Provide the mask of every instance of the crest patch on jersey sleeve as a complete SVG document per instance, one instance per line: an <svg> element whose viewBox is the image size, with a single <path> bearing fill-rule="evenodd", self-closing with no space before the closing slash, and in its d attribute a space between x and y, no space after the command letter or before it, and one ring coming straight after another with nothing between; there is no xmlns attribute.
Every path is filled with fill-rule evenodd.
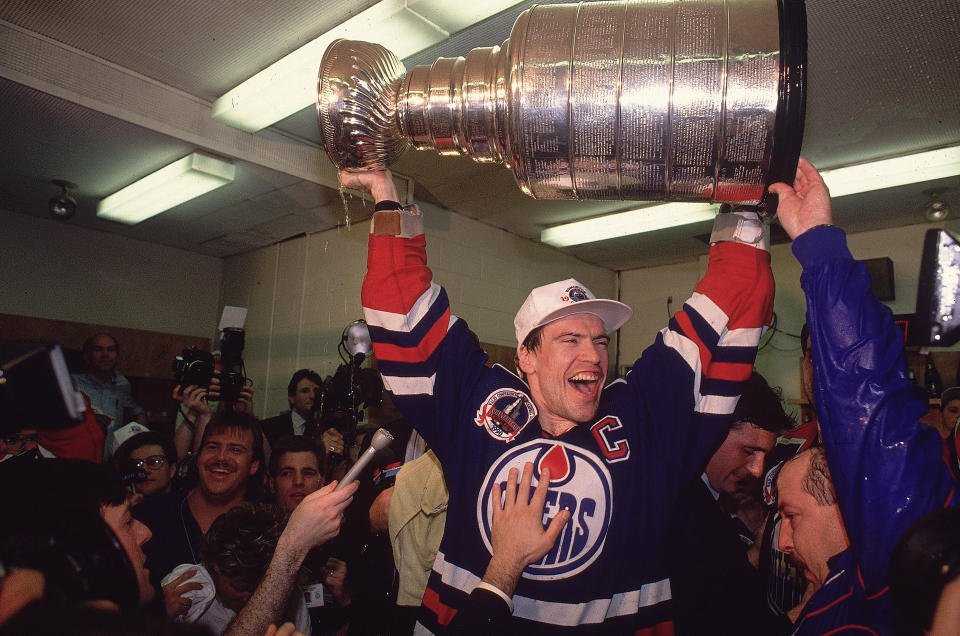
<svg viewBox="0 0 960 636"><path fill-rule="evenodd" d="M508 442L515 438L526 425L536 417L537 410L530 397L520 391L510 388L499 388L491 393L482 403L475 416L475 424L479 427L484 427L489 435L495 439Z"/></svg>

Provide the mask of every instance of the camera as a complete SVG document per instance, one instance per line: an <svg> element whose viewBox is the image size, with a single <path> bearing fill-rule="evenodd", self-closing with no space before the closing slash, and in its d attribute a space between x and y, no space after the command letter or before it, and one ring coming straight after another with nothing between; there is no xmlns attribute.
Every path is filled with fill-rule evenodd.
<svg viewBox="0 0 960 636"><path fill-rule="evenodd" d="M137 461L129 457L116 461L116 467L120 475L120 479L124 487L135 493L135 485L146 481L148 476L144 468L138 466Z"/></svg>
<svg viewBox="0 0 960 636"><path fill-rule="evenodd" d="M194 385L202 387L209 387L214 371L214 357L211 353L200 350L196 346L181 350L181 355L175 357L172 364L177 384L183 387Z"/></svg>
<svg viewBox="0 0 960 636"><path fill-rule="evenodd" d="M222 330L221 341L221 359L223 370L220 375L220 399L227 402L239 400L241 389L246 385L247 379L244 374L242 355L245 342L245 334L243 329L232 327L227 327Z"/></svg>
<svg viewBox="0 0 960 636"><path fill-rule="evenodd" d="M59 429L70 428L83 421L86 407L82 396L75 388L60 345L55 343L6 341L0 344L0 377L5 378L5 383L0 385L0 433L19 430L20 426L28 422L40 429Z"/></svg>

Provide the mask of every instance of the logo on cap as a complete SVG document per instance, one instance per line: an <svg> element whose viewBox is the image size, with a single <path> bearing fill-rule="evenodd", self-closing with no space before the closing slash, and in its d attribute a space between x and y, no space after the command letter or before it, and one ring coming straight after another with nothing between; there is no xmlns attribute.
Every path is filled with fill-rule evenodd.
<svg viewBox="0 0 960 636"><path fill-rule="evenodd" d="M581 287L577 286L573 286L566 289L565 291L565 295L562 299L564 302L568 300L571 302L577 302L587 300L589 299L587 292Z"/></svg>
<svg viewBox="0 0 960 636"><path fill-rule="evenodd" d="M483 541L492 554L491 530L492 520L491 491L495 483L505 490L510 468L517 468L521 473L525 463L530 462L534 465L534 482L538 482L545 467L550 469L550 482L543 514L544 528L563 509L570 510L570 517L553 548L539 561L528 566L521 575L527 579L546 580L563 579L574 575L590 566L602 551L612 514L612 478L598 457L584 449L559 440L536 439L508 450L491 467L481 487L477 503L477 517Z"/></svg>

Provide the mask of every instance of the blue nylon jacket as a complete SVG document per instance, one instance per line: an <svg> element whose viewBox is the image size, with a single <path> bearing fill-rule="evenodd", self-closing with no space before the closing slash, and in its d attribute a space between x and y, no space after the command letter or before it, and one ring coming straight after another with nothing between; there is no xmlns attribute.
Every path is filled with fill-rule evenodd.
<svg viewBox="0 0 960 636"><path fill-rule="evenodd" d="M811 229L793 241L793 252L803 267L801 282L806 297L814 370L814 391L825 450L851 547L830 560L830 574L824 586L813 595L796 623L794 634L857 633L892 634L887 572L892 551L901 534L921 516L940 507L956 504L953 479L942 459L942 443L937 431L918 422L927 409L926 397L907 379L902 332L895 326L891 310L879 302L870 290L870 278L864 265L853 258L846 245L845 233L837 227L825 226Z"/></svg>

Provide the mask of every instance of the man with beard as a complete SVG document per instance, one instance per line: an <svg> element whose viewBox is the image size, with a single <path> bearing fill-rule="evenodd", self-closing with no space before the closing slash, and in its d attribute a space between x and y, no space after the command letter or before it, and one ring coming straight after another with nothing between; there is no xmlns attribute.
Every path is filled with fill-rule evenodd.
<svg viewBox="0 0 960 636"><path fill-rule="evenodd" d="M147 499L133 509L134 516L149 527L154 537L145 550L152 579L155 584L179 564L199 562L203 536L218 517L249 497L255 482L252 478L258 473L263 461L262 433L254 416L244 413L225 411L217 413L205 429L197 460L198 481L195 487ZM176 589L164 590L165 595L176 594Z"/></svg>

